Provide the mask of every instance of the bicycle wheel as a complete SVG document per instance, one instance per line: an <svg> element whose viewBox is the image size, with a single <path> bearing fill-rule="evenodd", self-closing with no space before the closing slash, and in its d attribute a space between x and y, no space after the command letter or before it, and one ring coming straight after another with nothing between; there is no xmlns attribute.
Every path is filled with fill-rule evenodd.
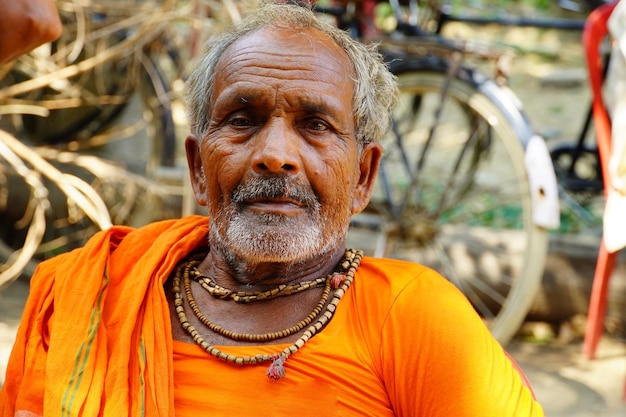
<svg viewBox="0 0 626 417"><path fill-rule="evenodd" d="M494 83L463 67L449 85L442 102L442 92L448 81L444 60L392 60L391 69L397 75L401 93L395 111L391 132L383 139L384 153L375 193L365 215L374 216L385 241L384 249L378 255L410 260L432 267L460 288L486 322L494 336L504 345L514 336L530 308L542 277L547 248L547 232L533 224L530 190L524 163L524 148L504 109L511 106L498 106L484 92L486 87L499 88Z"/></svg>

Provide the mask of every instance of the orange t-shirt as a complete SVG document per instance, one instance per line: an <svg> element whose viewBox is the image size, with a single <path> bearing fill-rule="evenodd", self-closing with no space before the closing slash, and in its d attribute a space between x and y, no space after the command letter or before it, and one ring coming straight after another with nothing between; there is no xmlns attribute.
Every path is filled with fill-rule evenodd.
<svg viewBox="0 0 626 417"><path fill-rule="evenodd" d="M213 358L197 345L174 341L174 400L177 417L193 416L204 413L216 416L380 416L468 417L543 416L542 411L497 342L492 337L463 295L447 281L429 269L401 261L366 258L362 262L351 287L342 299L332 320L324 330L309 341L285 362L286 377L274 382L264 375L269 364L239 366ZM288 345L268 346L219 346L220 350L237 356L278 353Z"/></svg>
<svg viewBox="0 0 626 417"><path fill-rule="evenodd" d="M332 322L286 361L286 377L273 383L265 375L266 365L240 367L211 357L196 345L173 342L169 310L163 287L176 264L190 252L206 244L208 219L191 215L183 219L160 222L138 229L116 226L95 235L84 247L41 263L31 282L31 290L7 369L6 381L0 392L0 416L107 416L184 417L188 415L237 416L386 416L523 417L544 415L506 356L461 292L432 270L401 261L364 258L353 283L340 302ZM285 345L257 347L223 347L223 351L240 355L279 352Z"/></svg>

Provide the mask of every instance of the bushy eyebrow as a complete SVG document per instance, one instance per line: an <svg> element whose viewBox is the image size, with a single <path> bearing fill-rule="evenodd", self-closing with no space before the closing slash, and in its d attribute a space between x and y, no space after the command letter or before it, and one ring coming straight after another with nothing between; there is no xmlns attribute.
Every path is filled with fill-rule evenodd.
<svg viewBox="0 0 626 417"><path fill-rule="evenodd" d="M302 100L299 104L301 108L303 108L306 113L322 114L326 114L330 111L329 110L328 106L318 103L320 102L315 102L308 100Z"/></svg>
<svg viewBox="0 0 626 417"><path fill-rule="evenodd" d="M266 89L268 86L243 85L238 86L230 86L223 90L217 98L214 104L214 108L218 106L223 109L231 109L247 107L260 107L266 104L271 105L266 100L271 100ZM340 119L341 105L335 96L320 93L318 94L302 96L285 96L288 101L291 108L306 114L325 116L335 119ZM272 96L274 100L276 96Z"/></svg>
<svg viewBox="0 0 626 417"><path fill-rule="evenodd" d="M248 105L254 104L254 103L259 101L259 95L251 92L249 93L243 93L236 91L226 91L218 96L214 103L214 107L219 106L229 106L241 104Z"/></svg>

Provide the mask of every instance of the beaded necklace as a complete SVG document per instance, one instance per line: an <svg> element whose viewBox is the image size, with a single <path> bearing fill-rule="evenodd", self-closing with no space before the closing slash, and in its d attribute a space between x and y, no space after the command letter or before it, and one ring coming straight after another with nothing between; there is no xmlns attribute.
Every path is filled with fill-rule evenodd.
<svg viewBox="0 0 626 417"><path fill-rule="evenodd" d="M183 283L186 299L197 318L212 331L230 339L238 341L259 342L266 342L286 337L301 330L318 316L322 310L328 299L331 287L331 275L327 276L325 288L318 303L312 312L304 319L295 325L282 331L262 334L245 334L232 332L214 323L203 314L200 310L193 295L190 283L189 274L186 266L183 276Z"/></svg>
<svg viewBox="0 0 626 417"><path fill-rule="evenodd" d="M283 284L271 290L254 292L235 291L219 286L212 277L206 276L201 273L197 270L197 266L201 263L201 258L205 255L196 255L188 262L190 278L200 283L203 288L213 296L234 301L235 302L247 303L255 301L261 301L294 294L310 289L316 288L322 286L327 281L327 277L321 277L314 280L305 281L294 284L288 285Z"/></svg>
<svg viewBox="0 0 626 417"><path fill-rule="evenodd" d="M320 300L312 312L303 320L294 326L281 331L264 334L242 334L228 331L213 323L201 313L191 291L190 276L202 276L196 269L202 255L197 255L177 266L173 279L173 289L175 310L182 327L187 331L195 342L211 355L225 361L239 365L251 365L271 361L273 362L265 373L270 379L277 380L285 376L284 363L290 355L296 352L331 320L339 302L354 280L354 276L363 256L363 251L348 249L339 265L342 271L334 272L323 279L324 289ZM252 356L237 356L225 353L206 342L197 330L189 322L185 312L184 303L185 299L199 320L212 331L234 340L241 340L257 342L264 342L279 339L298 332L310 324L303 334L290 346L275 354L259 354ZM288 295L281 287L289 287L292 294L307 289L319 287L318 279L305 282L308 287L300 289L301 284L296 284L289 286L282 285L272 290L261 292L239 293L238 297L249 297L247 301L238 300L228 295L227 298L239 302L246 302L262 300ZM213 296L224 298L224 296L207 290ZM331 289L335 290L330 301L327 302ZM320 315L325 304L326 306L324 313ZM231 293L236 293L227 289Z"/></svg>

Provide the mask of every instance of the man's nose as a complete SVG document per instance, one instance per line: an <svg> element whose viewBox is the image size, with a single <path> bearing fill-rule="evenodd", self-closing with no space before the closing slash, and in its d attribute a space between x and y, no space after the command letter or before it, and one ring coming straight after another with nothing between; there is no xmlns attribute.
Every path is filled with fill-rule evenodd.
<svg viewBox="0 0 626 417"><path fill-rule="evenodd" d="M288 122L281 118L277 118L267 123L262 130L256 137L256 144L252 161L254 171L259 174L296 174L301 170L300 148L301 145L298 133L293 126L290 126Z"/></svg>

